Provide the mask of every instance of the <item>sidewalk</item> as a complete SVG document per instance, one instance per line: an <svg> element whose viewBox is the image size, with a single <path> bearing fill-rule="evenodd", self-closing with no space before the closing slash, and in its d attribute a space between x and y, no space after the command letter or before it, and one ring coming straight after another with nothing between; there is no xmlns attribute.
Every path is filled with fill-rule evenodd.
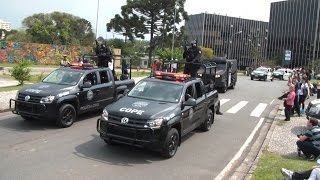
<svg viewBox="0 0 320 180"><path fill-rule="evenodd" d="M298 159L297 148L296 144L297 138L297 134L303 133L307 130L306 126L307 120L305 114L300 117L295 114L290 121L284 121L285 118L284 113L283 101L275 102L280 105L273 119L266 120L264 127L261 128L260 134L258 138L249 151L247 156L239 166L233 174L230 179L235 180L239 179L243 179L250 180L256 168L260 158L264 150L284 156ZM306 107L310 101L316 99L316 96L311 96L305 103ZM267 124L271 123L271 125Z"/></svg>

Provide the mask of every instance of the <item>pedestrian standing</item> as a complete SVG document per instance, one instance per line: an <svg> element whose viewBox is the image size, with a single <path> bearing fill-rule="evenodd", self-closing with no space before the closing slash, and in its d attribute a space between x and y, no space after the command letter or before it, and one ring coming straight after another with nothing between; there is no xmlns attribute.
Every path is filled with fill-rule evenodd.
<svg viewBox="0 0 320 180"><path fill-rule="evenodd" d="M286 117L285 121L290 121L290 117L292 112L292 109L294 105L295 92L294 92L295 90L293 85L290 85L289 88L289 92L286 98L282 99L284 100L285 113L285 117Z"/></svg>
<svg viewBox="0 0 320 180"><path fill-rule="evenodd" d="M307 78L305 77L303 77L301 82L301 86L299 92L299 104L301 107L301 112L304 113L305 107L305 103L306 97L307 99L310 95L310 90L307 82Z"/></svg>

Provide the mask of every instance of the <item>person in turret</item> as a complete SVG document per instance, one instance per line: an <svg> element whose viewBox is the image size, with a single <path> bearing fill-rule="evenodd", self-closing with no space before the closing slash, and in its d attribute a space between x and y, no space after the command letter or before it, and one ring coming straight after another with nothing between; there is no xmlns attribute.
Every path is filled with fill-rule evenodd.
<svg viewBox="0 0 320 180"><path fill-rule="evenodd" d="M189 74L193 77L196 77L198 69L200 68L200 65L195 63L199 63L201 60L201 55L202 53L200 47L197 46L197 41L195 40L191 42L191 47L189 47L189 48L185 46L183 54L183 58L185 58L187 63L185 64L184 73L185 74Z"/></svg>

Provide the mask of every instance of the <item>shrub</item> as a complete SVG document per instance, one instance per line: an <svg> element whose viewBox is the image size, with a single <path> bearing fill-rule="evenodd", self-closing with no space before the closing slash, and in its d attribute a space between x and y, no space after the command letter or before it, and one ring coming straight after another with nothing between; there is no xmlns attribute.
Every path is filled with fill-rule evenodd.
<svg viewBox="0 0 320 180"><path fill-rule="evenodd" d="M31 75L30 74L31 70L30 68L31 62L29 61L23 60L25 61L21 61L11 69L8 71L12 74L10 75L15 78L19 83L19 85L23 85L25 81L30 80Z"/></svg>

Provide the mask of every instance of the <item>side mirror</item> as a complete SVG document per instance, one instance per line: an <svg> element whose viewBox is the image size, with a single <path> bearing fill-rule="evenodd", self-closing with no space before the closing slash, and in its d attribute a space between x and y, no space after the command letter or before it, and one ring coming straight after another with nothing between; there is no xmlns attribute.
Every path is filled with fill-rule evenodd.
<svg viewBox="0 0 320 180"><path fill-rule="evenodd" d="M92 86L91 82L84 82L83 86L81 87L84 88L91 88Z"/></svg>
<svg viewBox="0 0 320 180"><path fill-rule="evenodd" d="M188 100L184 102L184 105L187 106L193 106L191 107L196 106L196 100L193 98L189 98Z"/></svg>

